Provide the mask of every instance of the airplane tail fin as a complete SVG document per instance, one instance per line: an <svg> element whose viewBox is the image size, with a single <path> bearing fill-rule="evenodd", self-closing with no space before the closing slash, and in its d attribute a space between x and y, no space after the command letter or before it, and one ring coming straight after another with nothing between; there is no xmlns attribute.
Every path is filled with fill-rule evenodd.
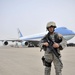
<svg viewBox="0 0 75 75"><path fill-rule="evenodd" d="M17 31L18 29L18 34L19 38L22 37L23 37L23 36L20 30L19 29L18 27Z"/></svg>

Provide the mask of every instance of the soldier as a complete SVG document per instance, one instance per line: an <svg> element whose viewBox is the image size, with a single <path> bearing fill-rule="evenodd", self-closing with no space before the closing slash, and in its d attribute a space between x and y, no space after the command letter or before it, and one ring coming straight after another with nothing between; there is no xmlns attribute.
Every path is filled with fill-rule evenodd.
<svg viewBox="0 0 75 75"><path fill-rule="evenodd" d="M45 72L44 72L44 75L50 75L51 74L51 65L53 61L54 67L55 67L55 73L56 73L56 75L62 75L61 71L62 72L63 64L62 64L62 61L60 59L61 58L61 53L59 52L65 48L67 43L66 41L61 34L54 32L55 28L56 28L56 25L55 22L52 21L52 22L50 22L48 23L46 28L48 30L48 33L41 39L40 44L41 47L43 47L43 49L45 52L44 52L44 56L42 57L42 60L45 67ZM52 46L54 49L56 51L59 57L56 57L56 55L52 52L52 48L49 47L49 43L48 43L48 40L46 38L51 39L53 42ZM60 61L59 61L60 60Z"/></svg>

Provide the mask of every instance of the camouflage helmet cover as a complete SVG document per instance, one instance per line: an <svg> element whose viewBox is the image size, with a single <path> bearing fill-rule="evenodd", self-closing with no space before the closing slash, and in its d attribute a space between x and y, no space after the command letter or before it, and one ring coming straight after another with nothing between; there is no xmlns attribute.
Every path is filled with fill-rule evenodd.
<svg viewBox="0 0 75 75"><path fill-rule="evenodd" d="M50 22L48 22L46 27L47 29L52 26L52 27L56 28L56 23L52 21Z"/></svg>

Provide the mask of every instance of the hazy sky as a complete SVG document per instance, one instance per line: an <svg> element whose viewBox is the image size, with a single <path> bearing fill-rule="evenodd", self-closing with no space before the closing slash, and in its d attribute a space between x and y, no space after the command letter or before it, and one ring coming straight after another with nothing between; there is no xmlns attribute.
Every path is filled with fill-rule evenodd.
<svg viewBox="0 0 75 75"><path fill-rule="evenodd" d="M27 36L26 35L36 34L37 33L44 32L46 31L45 27L46 27L47 22L51 21L55 21L58 27L64 26L74 31L75 33L75 26L74 28L75 22L75 0L0 0L0 39L14 38L18 38L17 28L19 28L23 34L23 35ZM75 40L73 39L75 39L74 37L71 41L75 42Z"/></svg>

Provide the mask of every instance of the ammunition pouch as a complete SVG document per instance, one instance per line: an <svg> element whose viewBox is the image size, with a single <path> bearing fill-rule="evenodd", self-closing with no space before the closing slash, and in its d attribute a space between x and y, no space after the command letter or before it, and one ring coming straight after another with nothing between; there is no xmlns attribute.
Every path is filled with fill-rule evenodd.
<svg viewBox="0 0 75 75"><path fill-rule="evenodd" d="M44 66L51 67L51 62L47 62L44 57L43 55L42 58L41 58Z"/></svg>
<svg viewBox="0 0 75 75"><path fill-rule="evenodd" d="M41 51L43 49L45 52L47 49L47 47L43 45L42 44Z"/></svg>
<svg viewBox="0 0 75 75"><path fill-rule="evenodd" d="M62 46L60 44L59 49L59 50L63 50Z"/></svg>

